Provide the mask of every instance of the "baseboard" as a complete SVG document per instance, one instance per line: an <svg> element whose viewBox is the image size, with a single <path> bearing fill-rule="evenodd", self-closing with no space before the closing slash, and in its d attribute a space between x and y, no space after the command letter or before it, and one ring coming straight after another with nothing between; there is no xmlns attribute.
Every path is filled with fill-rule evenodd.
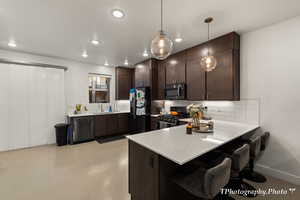
<svg viewBox="0 0 300 200"><path fill-rule="evenodd" d="M296 185L300 185L300 177L283 171L271 168L267 166L259 164L258 163L255 167L255 171L256 170L261 173L269 176L283 180Z"/></svg>

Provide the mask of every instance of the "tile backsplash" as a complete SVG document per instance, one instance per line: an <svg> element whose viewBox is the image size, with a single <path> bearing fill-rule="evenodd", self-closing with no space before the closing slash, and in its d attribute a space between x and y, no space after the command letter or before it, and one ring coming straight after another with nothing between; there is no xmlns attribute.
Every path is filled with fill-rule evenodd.
<svg viewBox="0 0 300 200"><path fill-rule="evenodd" d="M202 103L203 105L208 107L208 113L213 119L231 121L247 123L252 124L259 124L259 100L255 99L243 99L240 101L165 101L165 110L169 113L171 105L172 106L186 106L192 103L197 104L198 104Z"/></svg>
<svg viewBox="0 0 300 200"><path fill-rule="evenodd" d="M171 106L186 106L193 103L198 104L202 103L203 105L208 107L208 114L214 119L220 120L240 122L252 124L259 124L259 114L260 104L258 99L241 99L241 101L154 101L152 104L152 113L158 113L163 107L167 113L169 112ZM86 105L90 113L91 112L99 112L101 106L104 111L108 111L110 105L112 105L113 111L130 112L130 102L126 100L122 100L120 101L116 101L110 104L91 104ZM76 105L70 105L67 109L67 113L73 113Z"/></svg>

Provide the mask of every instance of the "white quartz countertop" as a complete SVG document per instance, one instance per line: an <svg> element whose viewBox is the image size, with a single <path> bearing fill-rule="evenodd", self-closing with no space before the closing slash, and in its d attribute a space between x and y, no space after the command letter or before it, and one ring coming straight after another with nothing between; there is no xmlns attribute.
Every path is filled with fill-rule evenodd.
<svg viewBox="0 0 300 200"><path fill-rule="evenodd" d="M214 133L194 133L191 135L186 134L186 127L185 125L169 128L133 135L127 136L127 138L172 161L181 165L182 165L208 152L213 150L222 145L229 142L254 130L260 127L257 125L253 125L241 123L221 121L215 121L214 128Z"/></svg>
<svg viewBox="0 0 300 200"><path fill-rule="evenodd" d="M119 112L104 112L94 113L90 112L92 113L86 112L88 113L74 114L68 114L67 116L71 118L74 117L81 117L88 116L103 115L111 115L116 114L131 113L128 111L121 111Z"/></svg>

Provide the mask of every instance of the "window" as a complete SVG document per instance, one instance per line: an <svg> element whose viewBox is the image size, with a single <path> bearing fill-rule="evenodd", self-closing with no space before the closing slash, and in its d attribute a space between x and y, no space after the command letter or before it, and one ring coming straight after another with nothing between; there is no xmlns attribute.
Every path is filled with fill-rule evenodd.
<svg viewBox="0 0 300 200"><path fill-rule="evenodd" d="M93 74L89 74L89 103L109 103L110 101L110 84L111 76L109 75Z"/></svg>

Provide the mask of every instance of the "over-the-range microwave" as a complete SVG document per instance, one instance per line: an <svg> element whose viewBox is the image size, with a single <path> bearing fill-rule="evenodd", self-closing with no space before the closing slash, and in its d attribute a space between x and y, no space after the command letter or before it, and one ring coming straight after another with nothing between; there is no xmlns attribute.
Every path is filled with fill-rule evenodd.
<svg viewBox="0 0 300 200"><path fill-rule="evenodd" d="M165 88L165 98L168 100L184 100L186 97L186 85L183 83L176 83L174 84L167 84Z"/></svg>

